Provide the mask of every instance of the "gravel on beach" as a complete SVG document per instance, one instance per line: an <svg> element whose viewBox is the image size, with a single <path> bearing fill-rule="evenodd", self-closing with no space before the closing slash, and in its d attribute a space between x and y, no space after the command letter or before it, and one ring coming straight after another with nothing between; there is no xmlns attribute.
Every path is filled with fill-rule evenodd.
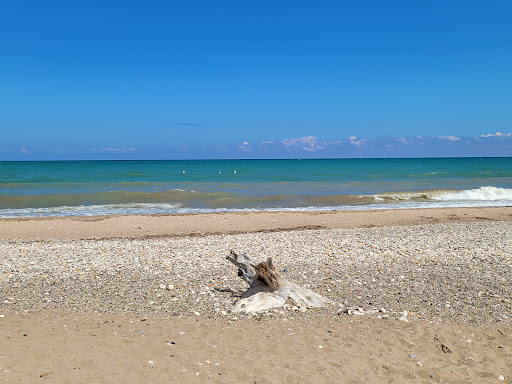
<svg viewBox="0 0 512 384"><path fill-rule="evenodd" d="M434 321L449 320L474 324L501 322L511 325L512 321L512 222L484 222L348 229L329 229L138 239L39 240L0 240L0 314L46 310L81 312L131 312L141 316L223 318L230 320L260 317L327 317L364 315L378 317L383 321L397 319L407 321L422 318ZM237 275L237 269L224 258L231 249L245 252L260 260L272 257L276 267L285 278L305 286L337 302L335 306L323 309L280 308L257 314L233 314L229 311L238 298L229 293L230 289L244 290L247 286Z"/></svg>

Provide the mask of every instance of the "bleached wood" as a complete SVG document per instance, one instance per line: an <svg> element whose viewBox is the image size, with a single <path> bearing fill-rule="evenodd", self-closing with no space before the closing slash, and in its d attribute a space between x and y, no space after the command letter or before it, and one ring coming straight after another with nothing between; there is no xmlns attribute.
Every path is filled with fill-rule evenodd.
<svg viewBox="0 0 512 384"><path fill-rule="evenodd" d="M249 288L241 295L241 299L233 306L232 312L254 312L263 311L282 306L287 302L293 305L309 308L322 307L327 304L333 304L333 301L318 294L293 282L288 281L278 274L274 266L271 257L264 262L257 263L254 259L245 253L232 251L226 258L238 267L238 276L249 284Z"/></svg>

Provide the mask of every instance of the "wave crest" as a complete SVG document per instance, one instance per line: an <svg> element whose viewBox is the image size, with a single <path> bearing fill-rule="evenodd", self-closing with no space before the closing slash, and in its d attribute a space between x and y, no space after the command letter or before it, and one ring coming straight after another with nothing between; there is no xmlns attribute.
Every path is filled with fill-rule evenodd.
<svg viewBox="0 0 512 384"><path fill-rule="evenodd" d="M476 189L466 190L455 192L443 193L438 196L433 198L435 200L450 201L457 200L482 201L495 201L508 200L512 201L512 189L502 188L490 186L483 186Z"/></svg>

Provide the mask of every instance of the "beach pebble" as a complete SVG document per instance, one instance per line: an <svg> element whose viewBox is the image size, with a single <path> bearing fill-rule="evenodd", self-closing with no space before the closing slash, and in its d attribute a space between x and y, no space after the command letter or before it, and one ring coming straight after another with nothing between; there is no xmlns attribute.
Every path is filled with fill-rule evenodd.
<svg viewBox="0 0 512 384"><path fill-rule="evenodd" d="M409 352L409 356L411 359L415 359L416 357L416 355L415 354L411 352L410 354Z"/></svg>
<svg viewBox="0 0 512 384"><path fill-rule="evenodd" d="M348 308L343 307L339 309L338 308L337 314L339 315L343 314L347 314L349 310Z"/></svg>
<svg viewBox="0 0 512 384"><path fill-rule="evenodd" d="M332 317L347 313L371 315L413 321L406 307L423 319L436 322L444 320L480 323L502 322L506 327L512 324L508 301L512 294L512 285L500 283L498 291L495 276L502 282L512 281L510 237L512 222L496 221L346 229L292 230L284 232L268 232L134 239L128 238L68 240L51 239L37 243L19 240L0 240L2 314L44 310L113 313L133 313L136 319L146 316L189 318L198 317L227 320L233 305L240 298L231 294L234 290L244 292L248 286L237 276L235 267L225 261L225 257L231 248L238 248L261 260L273 255L280 271L287 269L286 278L304 287L311 286L316 293L323 293L336 302L343 300L345 307L307 310L307 317ZM288 308L298 311L300 306L288 304ZM294 312L285 311L289 321ZM471 285L460 284L461 281L472 281ZM281 316L282 307L273 316ZM253 318L241 315L241 319Z"/></svg>
<svg viewBox="0 0 512 384"><path fill-rule="evenodd" d="M154 365L156 363L152 360L148 360L148 362L150 365Z"/></svg>
<svg viewBox="0 0 512 384"><path fill-rule="evenodd" d="M498 380L502 381L506 379L505 378L503 375L499 375L498 378Z"/></svg>
<svg viewBox="0 0 512 384"><path fill-rule="evenodd" d="M404 322L409 322L409 320L405 317L403 316L401 317L397 320Z"/></svg>

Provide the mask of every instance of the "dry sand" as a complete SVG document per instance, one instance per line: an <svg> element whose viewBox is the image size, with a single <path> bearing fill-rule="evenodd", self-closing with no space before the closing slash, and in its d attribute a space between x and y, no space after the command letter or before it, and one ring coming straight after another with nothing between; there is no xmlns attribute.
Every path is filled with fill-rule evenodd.
<svg viewBox="0 0 512 384"><path fill-rule="evenodd" d="M474 209L432 209L384 211L291 212L36 219L0 219L0 382L99 383L204 383L390 383L410 382L477 383L512 382L511 270L512 250L512 208L482 208ZM272 256L289 270L287 277L301 284L311 284L312 289L352 308L363 307L361 314L337 314L337 309L299 311L285 310L249 316L236 316L225 312L236 298L213 288L242 287L233 266L224 261L227 248L240 246L255 256ZM398 320L401 310L408 310L407 322ZM162 282L172 283L172 289L158 290ZM387 307L386 313L371 308Z"/></svg>

